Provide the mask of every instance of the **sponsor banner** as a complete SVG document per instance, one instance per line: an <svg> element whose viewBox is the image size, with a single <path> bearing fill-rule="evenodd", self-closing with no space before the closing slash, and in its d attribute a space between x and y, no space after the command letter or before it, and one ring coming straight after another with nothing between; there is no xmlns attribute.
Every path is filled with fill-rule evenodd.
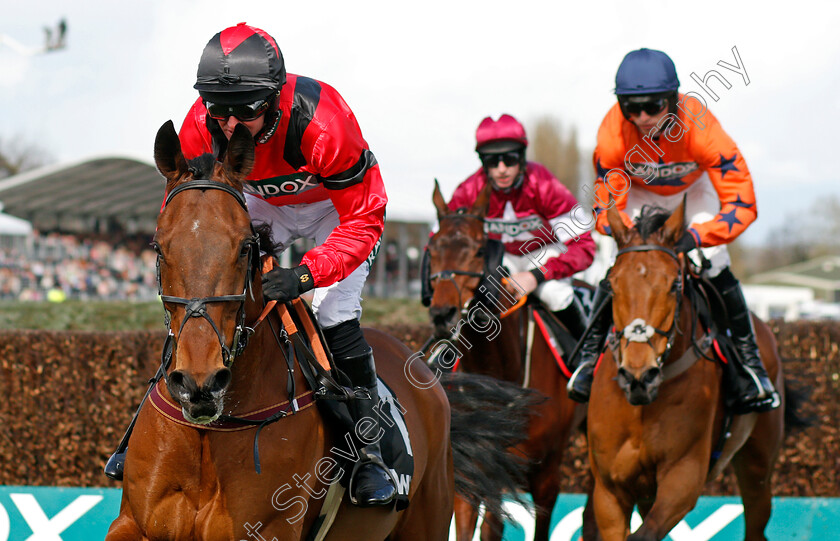
<svg viewBox="0 0 840 541"><path fill-rule="evenodd" d="M774 498L771 520L765 533L767 538L776 541L789 540L794 541L840 539L840 498ZM739 541L744 539L743 507L739 497L701 497L693 511L671 531L665 539L669 541ZM550 541L576 541L581 537L582 513L586 500L585 495L559 495L552 515ZM533 515L523 506L509 502L507 508L519 525L505 525L503 541L530 541L533 537ZM635 511L631 521L631 529L636 530L643 520ZM450 541L456 539L451 532Z"/></svg>
<svg viewBox="0 0 840 541"><path fill-rule="evenodd" d="M121 495L120 489L89 489L15 486L0 486L0 541L87 541L104 539L111 522L118 516ZM772 517L766 533L767 537L776 541L840 539L840 498L774 498ZM692 512L674 528L666 539L672 541L723 541L743 539L743 508L738 497L702 497ZM550 541L575 541L579 538L585 495L560 495L554 509ZM509 510L519 524L505 526L504 541L531 541L533 534L533 517L527 509L517 504L507 503ZM631 523L634 530L642 521L635 512Z"/></svg>
<svg viewBox="0 0 840 541"><path fill-rule="evenodd" d="M89 489L15 486L0 486L0 541L67 541L100 540L104 538L111 523L118 514L122 491L118 489Z"/></svg>

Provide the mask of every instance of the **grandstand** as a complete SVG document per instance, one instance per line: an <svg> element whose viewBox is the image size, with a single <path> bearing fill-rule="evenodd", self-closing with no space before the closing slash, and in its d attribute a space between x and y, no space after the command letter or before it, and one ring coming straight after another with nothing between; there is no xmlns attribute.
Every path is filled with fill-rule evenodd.
<svg viewBox="0 0 840 541"><path fill-rule="evenodd" d="M31 224L32 231L14 237L0 231L0 246L4 247L0 260L0 298L45 299L50 289L60 288L68 298L122 298L145 299L154 296L154 269L148 245L153 235L164 192L164 179L151 163L123 156L103 156L72 163L47 166L0 180L0 201L11 222L26 229ZM419 298L419 272L420 257L431 227L427 222L395 220L390 212L379 254L367 283L365 294L370 296ZM310 244L300 241L287 251L281 262L287 266L295 265Z"/></svg>

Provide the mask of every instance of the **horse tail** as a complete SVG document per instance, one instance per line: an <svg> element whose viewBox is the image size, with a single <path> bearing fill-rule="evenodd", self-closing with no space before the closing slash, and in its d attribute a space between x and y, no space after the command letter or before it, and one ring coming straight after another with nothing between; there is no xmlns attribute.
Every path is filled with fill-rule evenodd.
<svg viewBox="0 0 840 541"><path fill-rule="evenodd" d="M511 450L527 439L527 428L534 405L542 401L543 397L532 390L487 376L462 373L444 373L440 380L448 396L451 408L451 436L455 474L455 491L465 500L475 507L484 504L486 511L501 517L508 517L502 506L502 495L506 494L518 501L525 486L525 475L529 465L523 455Z"/></svg>
<svg viewBox="0 0 840 541"><path fill-rule="evenodd" d="M785 398L784 411L785 433L791 433L814 425L817 419L813 416L804 412L803 408L806 404L810 404L811 388L786 377L784 381L784 392Z"/></svg>

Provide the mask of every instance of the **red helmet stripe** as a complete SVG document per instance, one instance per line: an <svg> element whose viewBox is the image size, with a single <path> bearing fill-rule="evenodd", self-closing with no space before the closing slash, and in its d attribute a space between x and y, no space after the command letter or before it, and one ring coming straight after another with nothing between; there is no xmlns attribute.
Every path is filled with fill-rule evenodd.
<svg viewBox="0 0 840 541"><path fill-rule="evenodd" d="M248 25L244 23L240 23L235 26L223 30L220 34L220 43L222 48L223 54L228 55L244 41L256 33L261 36L273 46L275 53L279 56L279 49L275 41L269 34L262 30Z"/></svg>

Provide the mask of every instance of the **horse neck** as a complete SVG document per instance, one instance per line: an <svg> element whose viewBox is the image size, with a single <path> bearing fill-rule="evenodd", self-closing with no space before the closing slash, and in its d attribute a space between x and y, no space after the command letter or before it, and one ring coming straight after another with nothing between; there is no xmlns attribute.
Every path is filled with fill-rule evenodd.
<svg viewBox="0 0 840 541"><path fill-rule="evenodd" d="M286 363L285 352L278 343L275 333L278 338L282 327L278 315L273 311L256 326L247 346L242 353L234 362L232 369L232 379L229 393L236 397L237 408L245 409L249 407L257 408L288 399L287 391L288 367ZM298 395L308 388L300 370L294 370L295 393Z"/></svg>
<svg viewBox="0 0 840 541"><path fill-rule="evenodd" d="M460 338L453 344L463 353L460 365L465 372L484 374L508 381L518 381L522 379L521 366L523 351L523 338L522 333L526 309L523 308L501 319L497 313L486 328L471 324L463 319L460 324Z"/></svg>
<svg viewBox="0 0 840 541"><path fill-rule="evenodd" d="M691 306L691 300L687 292L684 292L682 296L677 330L669 357L665 360L665 364L669 364L674 362L680 358L688 349L692 347L692 341L699 337L695 335L699 332L702 334L703 329L699 321L696 321L697 316Z"/></svg>

